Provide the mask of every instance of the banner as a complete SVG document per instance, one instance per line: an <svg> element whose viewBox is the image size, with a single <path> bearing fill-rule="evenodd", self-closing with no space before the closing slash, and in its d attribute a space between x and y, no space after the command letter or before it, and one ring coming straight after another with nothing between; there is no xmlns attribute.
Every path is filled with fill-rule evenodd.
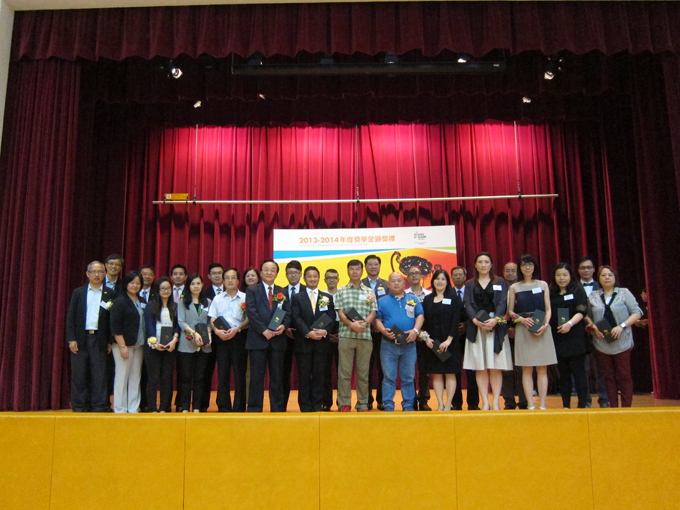
<svg viewBox="0 0 680 510"><path fill-rule="evenodd" d="M313 230L301 229L275 229L273 234L274 258L280 265L280 271L276 283L282 286L288 285L285 275L285 264L291 260L298 260L304 268L314 266L319 269L321 278L319 288L326 289L323 279L325 271L332 268L338 271L340 277L339 286L346 285L349 281L347 273L347 263L354 258L364 262L365 257L371 254L377 255L381 260L380 277L387 279L393 271L399 272L406 276L410 268L419 267L423 276L422 287L429 288L432 273L437 269L444 269L450 274L451 269L457 265L457 256L455 226L432 226L427 227L370 228L366 229L317 229Z"/></svg>

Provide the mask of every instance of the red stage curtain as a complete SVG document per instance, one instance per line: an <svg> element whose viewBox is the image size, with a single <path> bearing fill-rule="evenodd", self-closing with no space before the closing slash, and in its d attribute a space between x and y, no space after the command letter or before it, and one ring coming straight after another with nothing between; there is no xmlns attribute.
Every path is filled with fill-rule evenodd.
<svg viewBox="0 0 680 510"><path fill-rule="evenodd" d="M104 58L119 61L131 56L150 58L158 55L172 57L185 54L195 57L205 52L220 58L233 53L246 57L258 51L266 55L295 55L302 51L351 54L358 52L372 55L386 51L399 54L419 48L427 55L435 55L446 49L481 56L496 48L506 48L517 54L524 51L541 50L546 56L565 49L580 54L596 50L608 55L624 51L634 53L680 51L680 7L674 2L402 2L211 6L16 12L12 59L26 57L37 59L56 57L71 60L82 58L93 60Z"/></svg>
<svg viewBox="0 0 680 510"><path fill-rule="evenodd" d="M3 196L0 229L2 270L0 293L3 297L0 309L0 410L31 410L67 407L69 390L68 359L64 335L66 314L73 283L70 252L73 220L76 213L87 214L74 208L74 196L87 191L88 183L76 183L79 88L79 64L49 59L33 65L15 64L10 74L12 97L8 96L8 111L2 155ZM77 262L76 268L81 283L84 278L84 266ZM55 87L44 87L45 83L53 83Z"/></svg>
<svg viewBox="0 0 680 510"><path fill-rule="evenodd" d="M117 222L123 224L124 256L134 266L153 262L162 275L177 261L202 274L214 260L241 268L258 264L272 252L272 230L276 228L343 228L457 224L460 259L468 264L479 250L492 251L499 265L528 251L542 260L544 277L562 256L571 261L587 250L586 221L578 189L582 160L601 159L601 154L580 158L576 124L519 125L491 123L447 125L370 125L359 128L325 127L228 127L151 129L149 136L129 141L125 193L118 202L128 204ZM188 192L200 199L354 199L358 185L361 198L397 198L393 204L151 206L166 192ZM417 198L489 195L518 195L518 185L523 194L560 193L560 198L436 203L402 203L398 198ZM113 224L121 211L108 212L106 224ZM608 253L607 239L599 240L598 252ZM115 158L110 153L101 152L102 164ZM560 221L569 221L570 229L560 228ZM606 169L606 163L600 160L597 167Z"/></svg>
<svg viewBox="0 0 680 510"><path fill-rule="evenodd" d="M680 160L680 154L677 150L680 137L680 112L678 108L678 95L680 91L680 63L676 54L659 60L648 56L637 57L634 72L634 80L637 91L634 97L633 108L636 136L637 182L641 199L640 210L645 262L645 273L649 297L650 341L653 363L656 368L653 375L655 397L680 399L680 351L678 347L675 303L680 302L680 291L677 284L675 263L680 242L680 232L678 228Z"/></svg>

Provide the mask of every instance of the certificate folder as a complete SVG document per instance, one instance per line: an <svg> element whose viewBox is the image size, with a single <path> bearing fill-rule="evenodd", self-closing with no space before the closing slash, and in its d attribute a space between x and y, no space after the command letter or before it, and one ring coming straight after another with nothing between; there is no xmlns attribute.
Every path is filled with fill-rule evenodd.
<svg viewBox="0 0 680 510"><path fill-rule="evenodd" d="M312 325L310 329L320 329L327 330L331 323L332 323L332 319L325 313L315 321Z"/></svg>
<svg viewBox="0 0 680 510"><path fill-rule="evenodd" d="M546 315L544 311L540 310L536 310L531 318L534 322L533 326L532 326L527 330L533 333L536 333L540 327L544 326L545 317Z"/></svg>
<svg viewBox="0 0 680 510"><path fill-rule="evenodd" d="M268 326L268 329L275 331L279 326L283 324L283 320L287 312L281 308L277 307L272 317Z"/></svg>

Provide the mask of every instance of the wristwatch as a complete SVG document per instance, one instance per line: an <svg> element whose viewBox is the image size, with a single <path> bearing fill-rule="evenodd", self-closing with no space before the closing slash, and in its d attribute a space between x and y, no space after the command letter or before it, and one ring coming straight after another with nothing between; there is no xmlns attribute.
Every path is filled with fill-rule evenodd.
<svg viewBox="0 0 680 510"><path fill-rule="evenodd" d="M620 326L622 329L626 329L627 328L627 324L624 322L623 321L620 325Z"/></svg>

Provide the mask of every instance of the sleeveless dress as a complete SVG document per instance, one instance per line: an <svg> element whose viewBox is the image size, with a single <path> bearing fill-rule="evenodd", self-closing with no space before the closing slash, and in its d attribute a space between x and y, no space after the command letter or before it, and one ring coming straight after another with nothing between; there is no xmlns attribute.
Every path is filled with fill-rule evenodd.
<svg viewBox="0 0 680 510"><path fill-rule="evenodd" d="M545 366L557 363L556 353L551 328L547 328L541 336L537 337L522 324L517 322L515 330L515 365L520 366ZM536 279L533 284L527 284L522 281L513 285L515 293L515 300L514 313L521 314L540 310L545 311L545 293L549 292L546 282Z"/></svg>

